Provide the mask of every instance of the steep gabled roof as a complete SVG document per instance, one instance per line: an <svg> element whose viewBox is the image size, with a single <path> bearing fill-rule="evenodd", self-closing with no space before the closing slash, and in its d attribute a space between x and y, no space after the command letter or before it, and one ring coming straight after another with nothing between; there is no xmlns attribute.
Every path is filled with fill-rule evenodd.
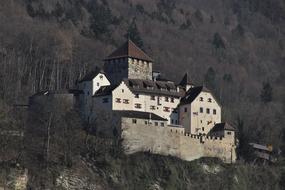
<svg viewBox="0 0 285 190"><path fill-rule="evenodd" d="M147 61L153 61L145 52L138 47L129 39L129 40L122 45L122 46L117 49L106 58L105 60L113 59L118 58L124 58L126 57L135 58Z"/></svg>
<svg viewBox="0 0 285 190"><path fill-rule="evenodd" d="M98 67L94 67L96 68L92 71L86 74L79 82L80 83L86 81L90 81L100 73L105 74L104 71L103 71Z"/></svg>
<svg viewBox="0 0 285 190"><path fill-rule="evenodd" d="M206 87L202 86L198 86L196 87L190 88L185 94L185 95L181 100L181 101L180 105L189 104L193 102L196 98L202 91L205 92L210 92Z"/></svg>
<svg viewBox="0 0 285 190"><path fill-rule="evenodd" d="M103 86L98 89L93 96L94 97L102 96L111 95L113 90L119 85L110 85L108 86Z"/></svg>
<svg viewBox="0 0 285 190"><path fill-rule="evenodd" d="M232 131L236 131L236 129L229 124L225 122L223 123L219 123L215 124L215 125L211 130L210 132L214 132L227 130Z"/></svg>
<svg viewBox="0 0 285 190"><path fill-rule="evenodd" d="M124 79L123 81L127 86L133 93L141 93L157 95L171 96L178 97L182 97L183 95L182 93L177 91L176 84L175 86L174 82L168 81L167 82L163 81L156 81L140 79Z"/></svg>
<svg viewBox="0 0 285 190"><path fill-rule="evenodd" d="M180 83L178 84L181 86L186 86L187 84L192 85L194 84L190 81L190 78L188 74L189 73L185 73L185 74L182 79Z"/></svg>
<svg viewBox="0 0 285 190"><path fill-rule="evenodd" d="M123 117L132 118L143 119L147 119L163 121L167 121L167 119L161 117L153 113L147 112L134 111L128 110L125 110L121 111L114 111L115 114L118 114Z"/></svg>

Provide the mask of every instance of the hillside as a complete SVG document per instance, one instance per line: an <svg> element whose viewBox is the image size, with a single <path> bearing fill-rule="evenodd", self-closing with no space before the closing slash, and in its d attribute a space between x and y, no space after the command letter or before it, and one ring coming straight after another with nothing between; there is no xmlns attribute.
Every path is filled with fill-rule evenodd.
<svg viewBox="0 0 285 190"><path fill-rule="evenodd" d="M204 84L215 93L223 107L223 118L239 129L240 143L240 159L246 159L248 151L245 145L249 142L257 142L263 144L272 144L276 152L285 152L285 7L284 0L232 0L228 1L210 0L181 0L177 1L165 0L146 1L142 0L48 0L6 0L0 3L0 111L0 130L11 129L15 130L25 128L26 115L21 109L15 109L14 104L26 104L29 96L38 91L45 89L57 89L74 88L76 81L82 78L84 74L97 66L102 66L102 60L129 37L147 52L154 60L154 69L162 71L165 77L178 82L185 72L189 73L193 82L197 84ZM242 164L237 166L225 166L227 172L213 176L217 182L227 176L229 171L240 172L249 171L248 175L256 180L256 184L265 181L264 189L270 189L271 185L270 178L262 179L266 175L251 173L256 170L260 173L268 173L273 175L275 185L278 183L281 171L278 167L263 167L252 170L252 166ZM14 160L22 157L17 154L26 149L19 140L9 137L5 137L0 140L0 149L1 161ZM159 158L174 165L175 170L167 168L176 174L176 180L181 177L177 172L185 172L180 168L188 167L191 163L176 165L171 158ZM150 159L150 164L154 164L156 158L149 157L144 155L145 159ZM156 180L165 174L161 171ZM232 181L228 181L230 187L234 186ZM244 185L249 185L249 181L244 181ZM158 166L159 171L164 166ZM251 185L245 188L252 189ZM183 184L180 189L184 189Z"/></svg>

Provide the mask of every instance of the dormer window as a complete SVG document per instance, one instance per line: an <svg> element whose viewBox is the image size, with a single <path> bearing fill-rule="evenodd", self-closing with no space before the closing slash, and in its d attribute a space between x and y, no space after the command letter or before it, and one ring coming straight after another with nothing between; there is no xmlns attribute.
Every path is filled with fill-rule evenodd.
<svg viewBox="0 0 285 190"><path fill-rule="evenodd" d="M210 98L208 98L208 102L212 102L212 99Z"/></svg>
<svg viewBox="0 0 285 190"><path fill-rule="evenodd" d="M151 96L150 100L151 98L151 100L155 100L155 96Z"/></svg>
<svg viewBox="0 0 285 190"><path fill-rule="evenodd" d="M171 101L173 104L174 102L174 98L172 96Z"/></svg>
<svg viewBox="0 0 285 190"><path fill-rule="evenodd" d="M200 97L200 101L203 101L203 97Z"/></svg>

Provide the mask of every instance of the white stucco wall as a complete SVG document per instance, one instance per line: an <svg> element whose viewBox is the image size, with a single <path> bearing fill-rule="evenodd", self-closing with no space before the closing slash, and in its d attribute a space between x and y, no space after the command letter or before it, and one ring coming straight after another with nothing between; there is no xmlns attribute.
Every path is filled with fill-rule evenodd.
<svg viewBox="0 0 285 190"><path fill-rule="evenodd" d="M179 110L180 118L180 122L186 129L186 131L191 133L192 134L200 134L198 133L206 134L212 129L215 124L216 123L220 123L221 121L221 108L219 104L218 104L212 94L208 92L201 92L192 102L191 104L184 105L180 106ZM203 108L203 113L200 112L200 108ZM209 109L211 113L207 113L207 109ZM208 102L209 97L211 100L211 102ZM213 113L214 110L216 110L216 114ZM200 100L201 96L203 99L203 101ZM185 108L187 108L187 112L185 112Z"/></svg>
<svg viewBox="0 0 285 190"><path fill-rule="evenodd" d="M130 90L125 84L123 81L112 93L113 98L112 107L113 110L129 110L146 112L150 112L158 115L168 120L168 122L170 125L172 120L174 122L171 124L177 124L179 123L178 118L178 113L174 113L172 109L176 109L178 104L179 104L180 99L176 97L168 96L168 102L164 100L166 96L160 96L153 94L154 95L148 94L144 94L142 93L138 94L138 97L132 92ZM169 107L169 112L165 111L165 107ZM135 104L138 104L142 107L138 108ZM128 100L129 103L124 103L124 100ZM153 101L151 98L153 95L155 98ZM171 102L171 98L173 98L174 102ZM150 108L154 106L154 109ZM120 102L117 101L120 100Z"/></svg>
<svg viewBox="0 0 285 190"><path fill-rule="evenodd" d="M106 76L104 75L106 74L100 73L94 78L93 77L92 84L93 84L92 91L92 95L96 94L95 93L100 87L105 86L109 86L110 84L110 83Z"/></svg>
<svg viewBox="0 0 285 190"><path fill-rule="evenodd" d="M106 76L102 73L99 73L99 74L89 81L83 81L80 83L79 84L79 89L83 91L83 94L80 95L80 112L84 119L84 120L88 120L92 114L93 108L93 103L92 97L99 88L103 86L107 86L111 84L110 83Z"/></svg>

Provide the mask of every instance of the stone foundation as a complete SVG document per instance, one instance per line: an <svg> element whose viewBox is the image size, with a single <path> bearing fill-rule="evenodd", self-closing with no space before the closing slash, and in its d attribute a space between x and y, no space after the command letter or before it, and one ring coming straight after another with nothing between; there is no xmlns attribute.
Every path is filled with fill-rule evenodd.
<svg viewBox="0 0 285 190"><path fill-rule="evenodd" d="M236 154L234 142L229 139L223 138L207 137L209 138L178 132L180 131L169 130L168 127L157 127L141 125L132 125L124 120L122 122L122 131L121 136L123 140L122 143L124 150L126 154L131 154L137 152L150 152L156 154L175 156L184 160L191 161L203 157L215 157L219 158L226 163L231 163L235 162L236 158Z"/></svg>

